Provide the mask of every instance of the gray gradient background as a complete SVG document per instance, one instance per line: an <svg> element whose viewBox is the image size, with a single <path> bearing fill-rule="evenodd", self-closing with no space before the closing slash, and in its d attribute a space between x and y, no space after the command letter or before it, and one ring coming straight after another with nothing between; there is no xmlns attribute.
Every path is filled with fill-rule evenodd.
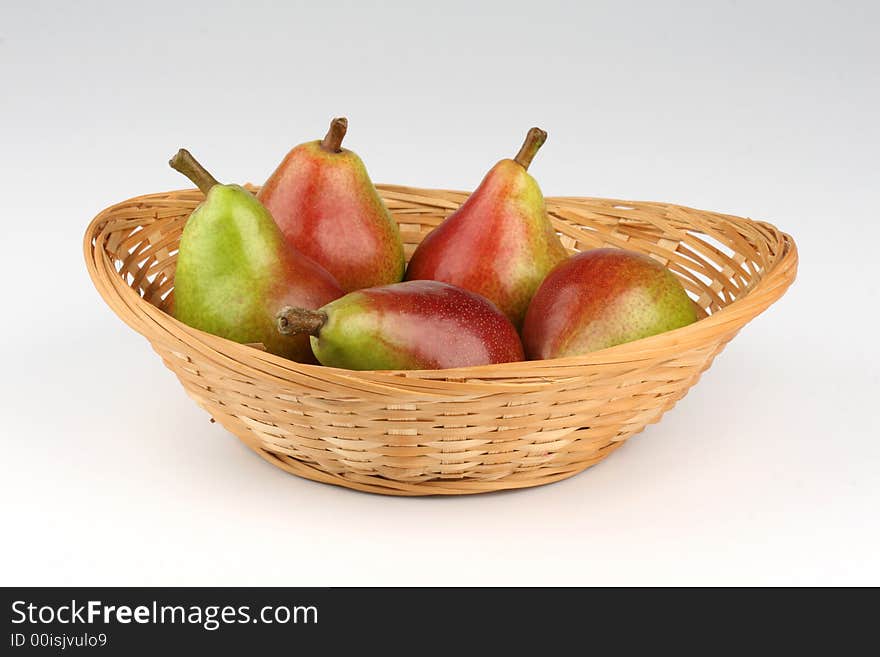
<svg viewBox="0 0 880 657"><path fill-rule="evenodd" d="M0 458L0 584L880 584L877 257L880 179L880 10L875 2L455 2L247 3L57 3L0 1L0 216L2 220L2 454ZM454 499L397 499L364 495L295 478L264 463L195 407L146 342L114 317L90 285L79 245L86 223L103 207L134 195L186 186L164 163L179 145L189 146L223 180L261 182L292 144L321 136L331 115L350 117L348 145L363 156L376 182L471 189L494 160L514 154L527 126L542 125L551 136L532 169L547 195L572 194L669 201L769 220L796 236L803 260L798 281L781 302L746 328L677 408L602 464L564 483L512 494Z"/></svg>

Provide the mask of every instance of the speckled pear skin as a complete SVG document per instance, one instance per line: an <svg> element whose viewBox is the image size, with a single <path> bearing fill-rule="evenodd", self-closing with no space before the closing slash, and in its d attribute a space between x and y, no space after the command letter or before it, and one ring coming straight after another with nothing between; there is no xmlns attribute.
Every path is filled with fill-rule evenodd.
<svg viewBox="0 0 880 657"><path fill-rule="evenodd" d="M528 309L522 331L523 342L529 359L544 359L576 356L654 335L691 324L697 319L695 307L677 278L657 261L643 254L619 249L595 249L578 254L561 264L548 275L536 293Z"/></svg>
<svg viewBox="0 0 880 657"><path fill-rule="evenodd" d="M308 258L289 249L270 214L251 193L239 186L217 184L208 191L205 201L195 209L186 223L180 243L175 280L173 315L179 320L192 327L241 343L262 343L269 352L302 362L317 362L312 353L307 336L283 336L276 329L275 315L283 306L294 305L315 310L344 294L331 275Z"/></svg>
<svg viewBox="0 0 880 657"><path fill-rule="evenodd" d="M429 279L447 282L475 292L494 302L518 328L521 324L531 298L546 275L568 255L552 226L546 212L544 198L536 181L518 161L505 159L496 164L465 203L424 238L411 257L406 274L406 280Z"/></svg>
<svg viewBox="0 0 880 657"><path fill-rule="evenodd" d="M518 334L507 318L490 302L470 292L444 283L432 281L415 281L357 291L332 302L323 308L328 318L317 334L311 338L313 350L321 364L355 370L436 369L473 366L524 360L524 354Z"/></svg>
<svg viewBox="0 0 880 657"><path fill-rule="evenodd" d="M378 286L402 281L405 265L404 251L398 227L377 192L361 159L354 152L344 149L336 151L327 150L320 140L301 144L290 151L259 192L258 198L267 207L291 245L324 267L335 277L346 292L367 287Z"/></svg>

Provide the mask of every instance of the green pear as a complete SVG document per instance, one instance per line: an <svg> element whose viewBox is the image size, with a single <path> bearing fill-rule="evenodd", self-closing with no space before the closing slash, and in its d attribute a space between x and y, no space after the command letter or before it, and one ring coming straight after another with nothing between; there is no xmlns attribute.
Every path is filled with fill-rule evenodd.
<svg viewBox="0 0 880 657"><path fill-rule="evenodd" d="M192 327L241 343L261 343L269 352L303 362L315 362L307 336L283 336L276 329L275 316L282 308L293 305L311 309L318 308L341 296L343 292L333 277L309 258L291 249L267 209L248 191L239 185L219 183L183 148L170 162L171 166L190 178L207 197L192 213L185 226L180 242L175 279L173 313L178 320Z"/></svg>

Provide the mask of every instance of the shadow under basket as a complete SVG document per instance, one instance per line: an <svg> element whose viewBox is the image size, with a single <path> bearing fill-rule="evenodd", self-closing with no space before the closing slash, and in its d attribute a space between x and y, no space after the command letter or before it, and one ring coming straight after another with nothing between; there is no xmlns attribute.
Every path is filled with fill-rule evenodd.
<svg viewBox="0 0 880 657"><path fill-rule="evenodd" d="M188 327L167 314L173 292L177 247L187 217L204 197L196 189L139 196L104 210L89 225L83 243L90 277L106 302L130 327L145 336L199 406L269 462L298 476L369 492L396 495L468 494L535 486L570 477L606 457L631 436L657 420L683 396L742 327L778 299L796 277L797 253L793 238L767 223L664 203L584 198L547 198L547 210L565 245L573 252L599 247L619 247L650 254L678 276L700 310L701 319L690 326L579 357L434 371L351 371L301 364ZM422 238L465 200L467 193L380 185L378 190L399 224L408 258Z"/></svg>

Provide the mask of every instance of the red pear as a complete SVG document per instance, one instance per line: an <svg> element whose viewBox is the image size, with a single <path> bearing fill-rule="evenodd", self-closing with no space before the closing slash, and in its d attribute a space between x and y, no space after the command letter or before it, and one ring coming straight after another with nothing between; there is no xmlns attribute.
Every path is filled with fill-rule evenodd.
<svg viewBox="0 0 880 657"><path fill-rule="evenodd" d="M694 304L675 275L657 261L643 254L619 249L595 249L578 254L556 267L545 279L531 301L522 330L523 342L529 359L546 359L580 355L685 326L697 320Z"/></svg>
<svg viewBox="0 0 880 657"><path fill-rule="evenodd" d="M438 369L473 366L522 360L524 356L520 340L514 327L500 310L483 297L448 284L434 281L414 281L359 290L329 303L316 311L292 307L284 309L278 316L278 331L284 335L310 334L313 352L323 365L355 370Z"/></svg>
<svg viewBox="0 0 880 657"><path fill-rule="evenodd" d="M270 212L290 244L300 252L311 258L332 274L346 292L362 288L399 282L403 276L405 264L403 247L398 227L383 202L369 177L362 161L355 153L340 146L348 125L346 118L336 118L324 139L301 144L292 149L260 190L258 198Z"/></svg>
<svg viewBox="0 0 880 657"><path fill-rule="evenodd" d="M494 302L516 326L520 326L531 298L545 276L554 266L567 257L567 252L556 234L546 213L544 198L536 181L527 171L529 164L546 138L546 132L532 127L516 158L502 160L493 167L465 203L425 237L412 256L406 274L407 280L426 279L444 281L478 293Z"/></svg>

